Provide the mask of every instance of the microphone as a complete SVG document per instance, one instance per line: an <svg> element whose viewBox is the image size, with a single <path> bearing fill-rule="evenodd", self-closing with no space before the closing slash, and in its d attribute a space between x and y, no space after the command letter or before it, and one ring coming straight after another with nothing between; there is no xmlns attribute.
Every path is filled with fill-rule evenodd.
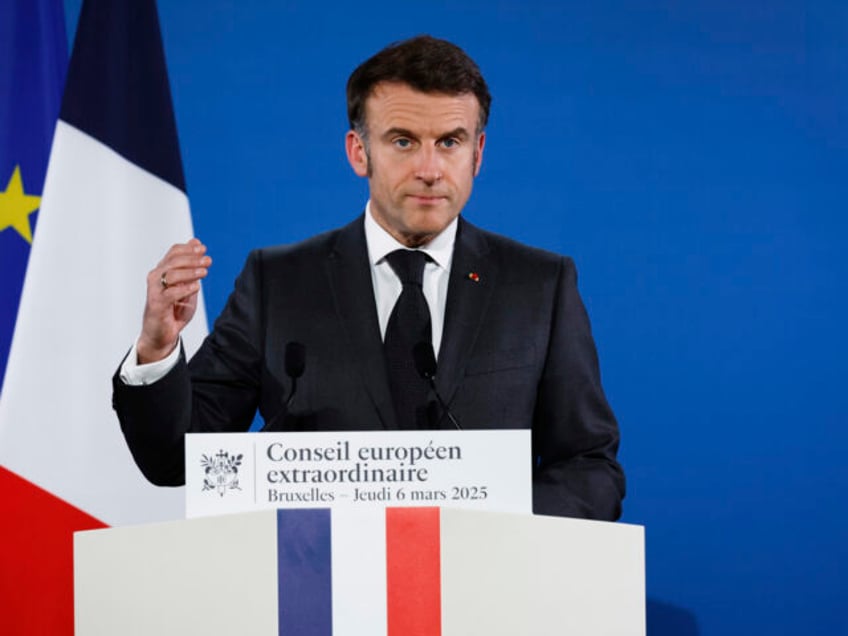
<svg viewBox="0 0 848 636"><path fill-rule="evenodd" d="M297 381L303 374L305 370L305 346L301 343L295 341L287 343L284 354L284 368L286 375L291 379L291 388L285 400L282 408L261 428L261 432L267 432L276 430L276 425L282 418L283 422L288 416L288 409L296 392L297 386Z"/></svg>
<svg viewBox="0 0 848 636"><path fill-rule="evenodd" d="M289 407L295 394L297 387L297 379L303 375L305 368L305 346L301 343L292 341L286 344L284 360L284 367L286 375L291 379L292 383L291 389L288 397L285 403L286 408Z"/></svg>
<svg viewBox="0 0 848 636"><path fill-rule="evenodd" d="M457 430L464 430L455 418L443 400L436 386L435 381L437 368L437 364L433 348L431 343L424 341L420 341L413 348L412 353L416 370L423 379L427 380L443 412L455 426Z"/></svg>

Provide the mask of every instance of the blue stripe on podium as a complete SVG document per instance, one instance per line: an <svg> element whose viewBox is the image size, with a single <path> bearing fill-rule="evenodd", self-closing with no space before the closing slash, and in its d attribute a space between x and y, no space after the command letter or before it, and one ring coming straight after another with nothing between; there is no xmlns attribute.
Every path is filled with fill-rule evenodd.
<svg viewBox="0 0 848 636"><path fill-rule="evenodd" d="M302 509L298 510L278 510L277 517L278 561L278 594L279 634L287 636L332 636L331 527L330 509Z"/></svg>

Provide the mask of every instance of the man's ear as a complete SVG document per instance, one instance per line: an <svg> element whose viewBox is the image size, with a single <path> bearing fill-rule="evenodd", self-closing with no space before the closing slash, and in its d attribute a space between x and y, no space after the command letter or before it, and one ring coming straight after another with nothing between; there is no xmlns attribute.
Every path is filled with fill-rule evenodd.
<svg viewBox="0 0 848 636"><path fill-rule="evenodd" d="M368 176L368 158L364 141L357 132L353 130L349 130L346 135L345 142L347 158L353 170L357 176L364 177Z"/></svg>
<svg viewBox="0 0 848 636"><path fill-rule="evenodd" d="M474 155L475 159L474 172L473 171L474 177L478 176L481 167L483 155L483 151L485 144L485 139L486 135L485 132L481 132L478 137Z"/></svg>

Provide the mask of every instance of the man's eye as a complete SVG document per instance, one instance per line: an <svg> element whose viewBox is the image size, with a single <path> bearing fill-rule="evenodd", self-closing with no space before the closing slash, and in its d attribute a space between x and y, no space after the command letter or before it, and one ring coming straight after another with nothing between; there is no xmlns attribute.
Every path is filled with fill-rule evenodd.
<svg viewBox="0 0 848 636"><path fill-rule="evenodd" d="M452 138L447 138L442 141L442 145L446 148L451 148L456 147L459 143L460 142L456 139Z"/></svg>
<svg viewBox="0 0 848 636"><path fill-rule="evenodd" d="M400 148L406 148L410 147L411 143L412 142L408 139L404 138L399 138L394 141L395 145Z"/></svg>

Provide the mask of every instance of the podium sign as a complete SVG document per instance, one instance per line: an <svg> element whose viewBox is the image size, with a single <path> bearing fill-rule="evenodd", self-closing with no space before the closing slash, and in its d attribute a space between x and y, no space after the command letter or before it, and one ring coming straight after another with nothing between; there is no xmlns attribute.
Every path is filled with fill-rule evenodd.
<svg viewBox="0 0 848 636"><path fill-rule="evenodd" d="M187 518L266 509L295 508L335 508L339 506L380 507L435 506L518 513L532 513L531 455L530 430L482 431L378 431L277 433L207 433L186 435L186 512Z"/></svg>

